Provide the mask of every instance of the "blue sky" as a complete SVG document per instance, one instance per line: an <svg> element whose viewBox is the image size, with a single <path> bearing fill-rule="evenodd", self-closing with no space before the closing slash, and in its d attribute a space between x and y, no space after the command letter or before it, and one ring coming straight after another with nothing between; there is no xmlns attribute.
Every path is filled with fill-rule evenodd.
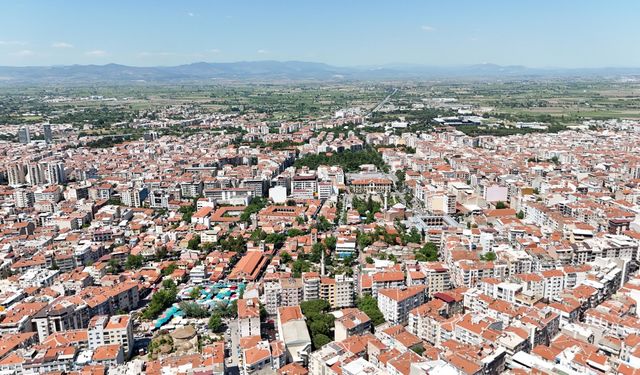
<svg viewBox="0 0 640 375"><path fill-rule="evenodd" d="M467 1L361 0L266 0L242 1L88 0L0 0L0 65L17 65L102 64L111 62L141 66L172 65L202 61L223 62L246 60L292 60L315 61L344 66L402 63L433 65L458 65L482 63L513 64L535 67L567 67L640 66L640 0L603 1L591 0L471 0Z"/></svg>

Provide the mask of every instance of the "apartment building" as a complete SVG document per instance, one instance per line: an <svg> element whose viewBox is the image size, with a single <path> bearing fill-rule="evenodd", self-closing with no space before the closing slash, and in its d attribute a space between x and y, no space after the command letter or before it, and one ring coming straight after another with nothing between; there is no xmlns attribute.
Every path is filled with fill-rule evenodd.
<svg viewBox="0 0 640 375"><path fill-rule="evenodd" d="M451 278L449 270L447 266L442 263L430 262L421 268L421 270L426 276L426 283L428 286L428 294L430 298L436 293L442 292L451 289Z"/></svg>
<svg viewBox="0 0 640 375"><path fill-rule="evenodd" d="M303 174L299 174L294 176L291 182L291 195L293 198L304 199L313 199L317 195L318 187L318 181L317 177L315 173L305 173Z"/></svg>
<svg viewBox="0 0 640 375"><path fill-rule="evenodd" d="M287 275L276 275L270 278L265 278L263 289L263 297L265 305L265 308L269 314L274 315L276 314L279 307L286 306L296 306L304 301L304 289L302 279L296 279L292 278Z"/></svg>
<svg viewBox="0 0 640 375"><path fill-rule="evenodd" d="M354 286L354 279L347 277L344 275L336 275L335 278L327 278L325 277L321 278L319 294L320 299L327 301L333 309L335 309L354 306L354 295L355 291Z"/></svg>
<svg viewBox="0 0 640 375"><path fill-rule="evenodd" d="M118 315L110 316L100 315L93 317L90 321L87 329L88 345L89 349L95 350L99 347L106 345L118 344L122 346L125 357L128 358L132 355L134 341L133 330L133 321L129 315Z"/></svg>
<svg viewBox="0 0 640 375"><path fill-rule="evenodd" d="M371 331L372 324L370 318L362 311L356 308L349 309L344 309L341 311L342 315L335 320L335 325L334 329L335 335L335 341L339 342L344 340L351 336L361 335Z"/></svg>
<svg viewBox="0 0 640 375"><path fill-rule="evenodd" d="M398 288L380 289L377 296L378 300L378 306L386 321L393 325L396 324L405 324L408 320L409 312L413 309L423 304L426 297L426 286L422 285L418 285L404 288Z"/></svg>
<svg viewBox="0 0 640 375"><path fill-rule="evenodd" d="M382 272L378 272L372 275L371 293L374 298L377 297L379 289L394 288L399 288L405 286L405 276L404 272L400 271L386 271Z"/></svg>
<svg viewBox="0 0 640 375"><path fill-rule="evenodd" d="M238 325L240 337L258 336L261 334L260 315L260 310L258 298L252 298L250 299L240 299L237 301L238 315Z"/></svg>

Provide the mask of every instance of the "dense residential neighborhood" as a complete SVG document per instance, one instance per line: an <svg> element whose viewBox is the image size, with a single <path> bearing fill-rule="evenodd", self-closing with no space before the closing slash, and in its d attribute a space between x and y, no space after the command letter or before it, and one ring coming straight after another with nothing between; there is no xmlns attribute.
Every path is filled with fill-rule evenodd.
<svg viewBox="0 0 640 375"><path fill-rule="evenodd" d="M25 125L19 129L18 140L0 143L1 166L0 321L0 374L80 373L87 374L367 374L482 374L539 372L571 374L636 373L640 367L640 320L636 313L640 290L639 262L640 240L640 123L600 122L598 132L584 127L555 134L541 132L506 136L468 136L458 128L468 124L439 124L440 132L395 132L393 123L371 123L361 108L354 108L311 121L267 123L254 114L193 117L180 123L198 131L187 136L163 135L162 130L176 121L160 115L145 123L144 137L95 148L79 139L66 124ZM394 111L383 102L376 110ZM29 139L40 131L47 139ZM182 111L171 107L165 115Z"/></svg>

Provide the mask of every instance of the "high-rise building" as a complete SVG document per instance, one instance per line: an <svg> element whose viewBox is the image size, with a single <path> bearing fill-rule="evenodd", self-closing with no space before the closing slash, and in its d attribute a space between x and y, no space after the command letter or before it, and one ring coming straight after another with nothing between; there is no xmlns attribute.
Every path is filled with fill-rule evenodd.
<svg viewBox="0 0 640 375"><path fill-rule="evenodd" d="M43 125L43 131L45 142L49 144L53 142L53 138L51 124L46 123L44 124Z"/></svg>
<svg viewBox="0 0 640 375"><path fill-rule="evenodd" d="M144 188L130 188L126 190L121 192L121 199L123 204L132 207L142 207L142 206L148 195L148 191L146 187Z"/></svg>
<svg viewBox="0 0 640 375"><path fill-rule="evenodd" d="M38 163L28 163L27 166L27 172L26 179L28 184L32 186L36 185L40 185L44 184L46 180L43 168L44 169L42 165Z"/></svg>
<svg viewBox="0 0 640 375"><path fill-rule="evenodd" d="M33 192L25 189L16 189L13 194L15 205L18 208L22 208L33 207L35 199Z"/></svg>
<svg viewBox="0 0 640 375"><path fill-rule="evenodd" d="M46 181L51 184L62 184L66 182L65 165L62 161L55 161L51 162L44 163L43 167L45 175Z"/></svg>
<svg viewBox="0 0 640 375"><path fill-rule="evenodd" d="M18 132L18 139L20 143L27 144L30 142L30 136L29 129L26 127L21 127Z"/></svg>
<svg viewBox="0 0 640 375"><path fill-rule="evenodd" d="M25 165L18 163L7 166L7 177L9 185L14 186L22 185L26 183L26 172Z"/></svg>

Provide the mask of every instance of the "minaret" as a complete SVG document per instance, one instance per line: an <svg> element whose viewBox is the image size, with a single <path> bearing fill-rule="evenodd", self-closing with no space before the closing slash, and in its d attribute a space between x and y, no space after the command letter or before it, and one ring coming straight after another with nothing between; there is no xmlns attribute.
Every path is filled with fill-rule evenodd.
<svg viewBox="0 0 640 375"><path fill-rule="evenodd" d="M323 277L325 276L325 252L326 251L322 250L321 257L321 261L320 276Z"/></svg>

